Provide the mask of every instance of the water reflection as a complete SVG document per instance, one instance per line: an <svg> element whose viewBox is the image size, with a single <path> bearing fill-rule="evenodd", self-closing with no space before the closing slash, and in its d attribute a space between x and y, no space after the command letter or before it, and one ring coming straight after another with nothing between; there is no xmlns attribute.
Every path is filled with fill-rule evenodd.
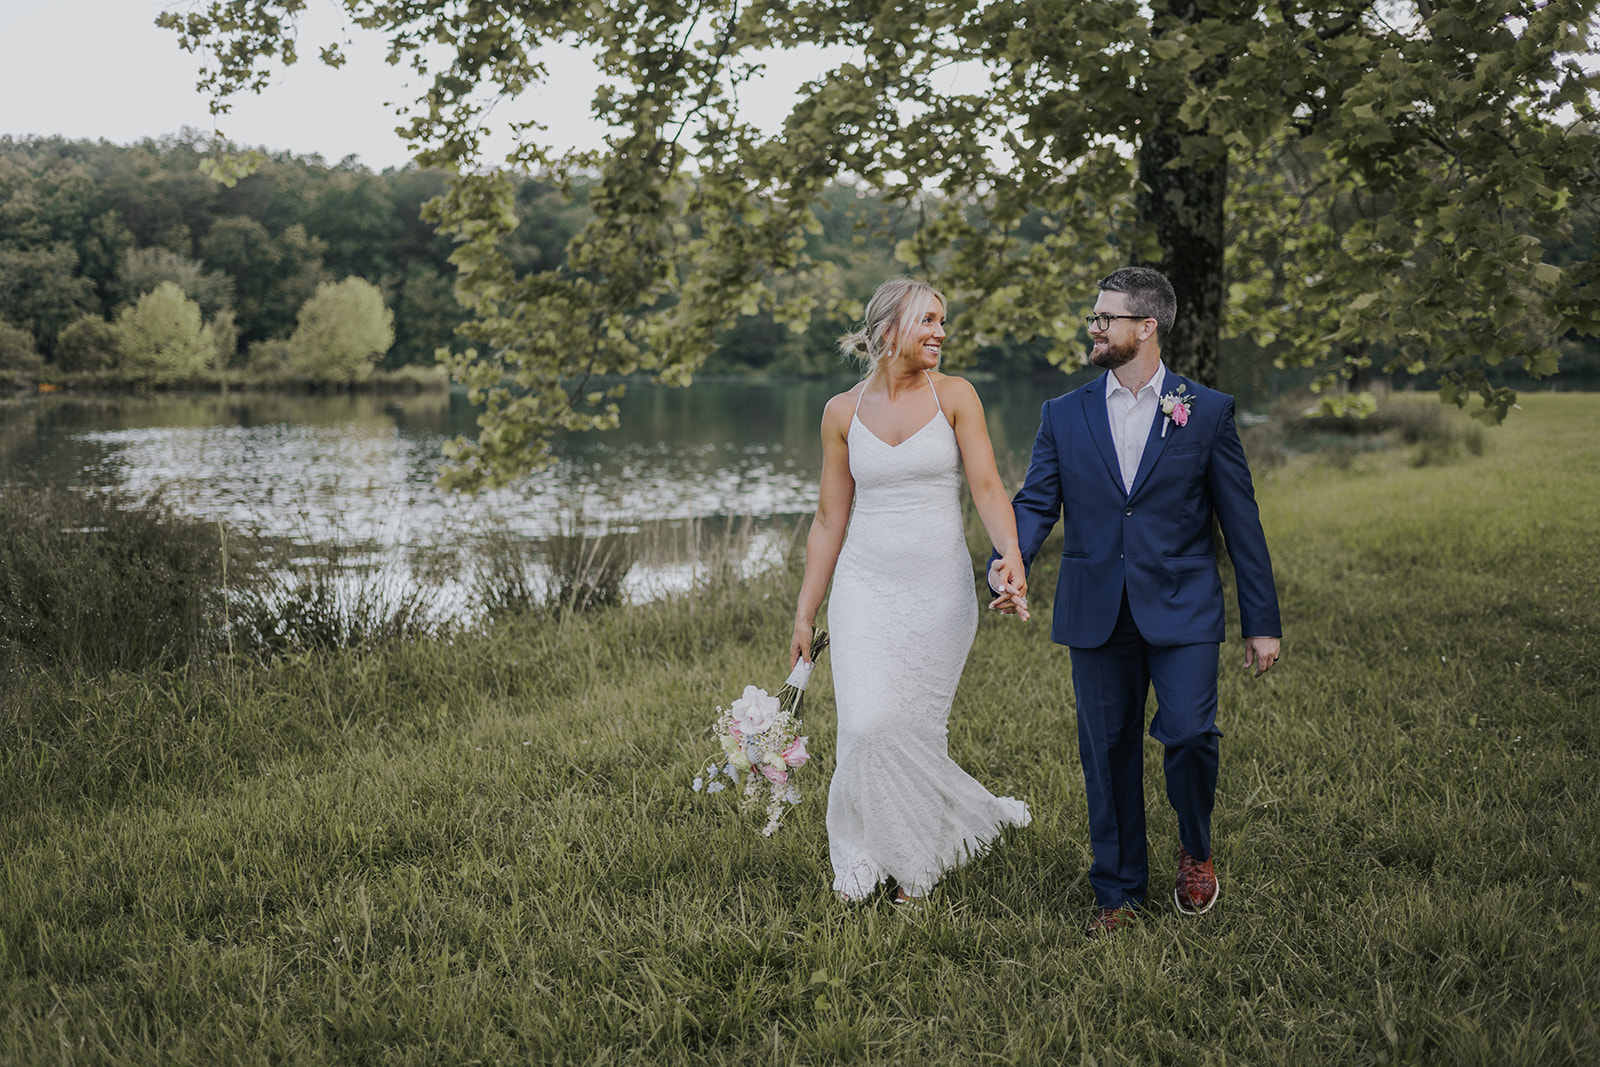
<svg viewBox="0 0 1600 1067"><path fill-rule="evenodd" d="M461 393L311 396L268 394L86 398L49 396L0 405L0 479L79 488L117 487L141 495L158 493L185 512L305 543L337 538L391 549L463 543L491 524L537 541L580 526L593 532L675 528L746 515L758 520L749 545L753 562L787 551L796 519L814 510L821 459L818 425L826 400L850 381L761 382L704 381L684 390L634 383L622 401L621 428L611 432L564 435L556 444L557 463L514 487L465 498L434 486L442 442L458 434L475 434L475 412ZM1041 401L1073 384L1059 375L1048 379L979 383L1002 473L1013 486L1024 471ZM685 584L696 566L699 536L651 536L657 550L635 580L639 591Z"/></svg>

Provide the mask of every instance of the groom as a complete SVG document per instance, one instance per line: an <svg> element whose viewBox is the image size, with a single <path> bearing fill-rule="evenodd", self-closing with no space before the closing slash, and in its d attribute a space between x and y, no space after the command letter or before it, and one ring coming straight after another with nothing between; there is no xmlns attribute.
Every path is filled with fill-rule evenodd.
<svg viewBox="0 0 1600 1067"><path fill-rule="evenodd" d="M1272 570L1245 457L1235 428L1233 398L1172 374L1161 361L1161 345L1172 329L1177 309L1173 286L1156 270L1129 267L1106 276L1088 323L1093 347L1089 360L1108 373L1068 394L1046 402L1025 483L1013 500L1023 561L1030 565L1058 519L1064 522L1064 543L1051 638L1069 647L1094 861L1089 874L1099 908L1085 931L1089 937L1112 937L1145 903L1149 884L1142 771L1142 735L1146 695L1153 685L1158 705L1149 733L1163 745L1167 795L1177 814L1179 847L1174 898L1178 911L1195 916L1209 910L1220 892L1212 861L1210 822L1216 788L1220 732L1217 728L1219 645L1224 638L1224 606L1212 521L1220 526L1236 574L1246 666L1268 671L1279 656L1280 623ZM1026 616L1026 603L1015 590L999 589L992 608Z"/></svg>

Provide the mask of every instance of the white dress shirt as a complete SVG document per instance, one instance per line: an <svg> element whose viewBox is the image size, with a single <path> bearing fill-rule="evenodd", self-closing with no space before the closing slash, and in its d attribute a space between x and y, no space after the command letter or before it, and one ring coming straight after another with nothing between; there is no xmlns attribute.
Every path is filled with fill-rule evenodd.
<svg viewBox="0 0 1600 1067"><path fill-rule="evenodd" d="M1113 371L1106 371L1106 403L1112 439L1115 447L1125 491L1131 491L1153 423L1160 406L1160 390L1166 374L1164 363L1158 363L1157 368L1149 381L1135 394L1121 384Z"/></svg>

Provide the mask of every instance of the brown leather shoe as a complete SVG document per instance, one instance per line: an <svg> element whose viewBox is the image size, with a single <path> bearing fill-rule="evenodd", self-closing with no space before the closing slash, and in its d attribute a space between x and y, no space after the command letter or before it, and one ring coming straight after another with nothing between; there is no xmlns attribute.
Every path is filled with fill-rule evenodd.
<svg viewBox="0 0 1600 1067"><path fill-rule="evenodd" d="M1124 927L1131 925L1136 919L1135 908L1124 906L1111 908L1100 908L1086 926L1084 935L1091 940L1110 940Z"/></svg>
<svg viewBox="0 0 1600 1067"><path fill-rule="evenodd" d="M1196 860L1180 845L1174 897L1175 905L1180 912L1187 915L1201 915L1212 907L1221 893L1211 857L1201 862Z"/></svg>

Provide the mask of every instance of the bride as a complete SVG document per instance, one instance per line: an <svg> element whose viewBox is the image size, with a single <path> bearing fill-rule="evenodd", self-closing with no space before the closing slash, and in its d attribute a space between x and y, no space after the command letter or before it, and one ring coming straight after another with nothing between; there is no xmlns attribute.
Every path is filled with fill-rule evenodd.
<svg viewBox="0 0 1600 1067"><path fill-rule="evenodd" d="M829 790L827 817L834 890L841 902L859 902L885 879L896 883L899 904L926 896L945 870L982 851L1006 825L1026 826L1030 817L1023 801L992 795L948 756L947 723L955 691L977 628L977 598L959 501L960 472L963 468L980 518L1001 559L997 565L1009 591L1021 597L1027 589L1011 504L998 475L980 400L968 381L937 372L944 332L945 300L927 283L899 277L883 283L868 304L862 329L841 339L841 349L868 365L863 382L828 401L822 420L823 462L819 505L810 531L791 649L791 666L807 654L817 611L832 579L828 623L838 721L837 765Z"/></svg>

